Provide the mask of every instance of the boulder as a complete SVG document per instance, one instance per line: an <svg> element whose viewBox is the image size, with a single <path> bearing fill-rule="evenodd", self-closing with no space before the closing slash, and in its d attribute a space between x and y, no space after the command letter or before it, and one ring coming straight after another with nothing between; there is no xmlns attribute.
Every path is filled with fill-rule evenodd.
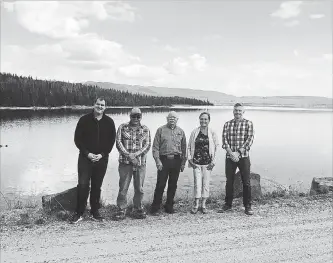
<svg viewBox="0 0 333 263"><path fill-rule="evenodd" d="M314 177L312 181L310 192L310 195L322 194L326 194L331 191L332 193L333 189L333 177Z"/></svg>
<svg viewBox="0 0 333 263"><path fill-rule="evenodd" d="M74 211L76 210L77 202L77 187L76 187L69 189L60 193L42 196L42 205L44 209L55 211L60 210Z"/></svg>
<svg viewBox="0 0 333 263"><path fill-rule="evenodd" d="M260 180L260 175L255 173L252 173L251 171L250 175L251 193L251 198L254 199L259 199L263 196L262 195ZM243 187L241 179L241 175L239 171L235 174L234 187L234 197L242 197L243 195Z"/></svg>

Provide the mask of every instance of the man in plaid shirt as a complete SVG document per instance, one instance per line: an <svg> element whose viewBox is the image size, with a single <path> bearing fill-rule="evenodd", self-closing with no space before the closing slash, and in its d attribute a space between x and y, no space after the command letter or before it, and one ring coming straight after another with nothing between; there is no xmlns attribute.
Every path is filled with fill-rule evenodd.
<svg viewBox="0 0 333 263"><path fill-rule="evenodd" d="M126 215L127 201L127 192L133 175L134 194L133 201L134 206L133 217L142 219L146 217L146 213L143 209L142 201L144 193L143 192L143 186L146 170L146 161L147 153L151 146L151 139L150 132L147 126L141 124L142 115L140 108L133 108L130 113L130 121L119 126L116 137L116 146L119 152L119 191L117 199L117 205L120 211L116 214L115 219L120 220L125 219Z"/></svg>
<svg viewBox="0 0 333 263"><path fill-rule="evenodd" d="M241 103L235 103L233 111L234 119L225 123L222 136L222 148L226 150L227 154L226 155L225 171L226 175L226 191L225 204L220 212L222 212L230 210L232 206L233 196L233 187L235 174L237 167L239 168L241 175L243 187L243 202L245 209L245 213L249 215L253 215L253 211L251 207L251 197L250 174L250 165L249 153L254 137L254 131L252 122L243 118L244 108Z"/></svg>

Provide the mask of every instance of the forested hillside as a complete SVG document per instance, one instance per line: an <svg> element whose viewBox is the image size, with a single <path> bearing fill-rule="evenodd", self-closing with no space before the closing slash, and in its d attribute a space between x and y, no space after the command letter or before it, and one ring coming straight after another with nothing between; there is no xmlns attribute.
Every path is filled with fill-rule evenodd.
<svg viewBox="0 0 333 263"><path fill-rule="evenodd" d="M91 105L94 99L98 96L105 96L108 106L166 106L183 104L192 105L212 105L209 101L205 101L192 98L178 97L166 97L152 96L140 94L134 94L129 92L110 89L104 89L94 85L86 85L79 83L72 83L60 81L35 79L31 77L18 76L14 74L6 73L0 73L0 106L5 107L30 107L34 106L45 107L68 106L79 105Z"/></svg>

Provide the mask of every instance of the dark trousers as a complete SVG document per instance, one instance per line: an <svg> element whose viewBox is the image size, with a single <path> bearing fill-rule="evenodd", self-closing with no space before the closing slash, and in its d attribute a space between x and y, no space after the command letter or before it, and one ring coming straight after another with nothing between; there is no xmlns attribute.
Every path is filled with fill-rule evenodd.
<svg viewBox="0 0 333 263"><path fill-rule="evenodd" d="M167 196L166 207L172 208L173 206L174 197L176 192L177 186L180 170L181 165L181 161L180 157L175 157L175 159L168 159L162 156L160 157L163 167L162 171L158 171L157 180L152 207L159 210L161 204L163 195L167 180L168 180L168 185Z"/></svg>
<svg viewBox="0 0 333 263"><path fill-rule="evenodd" d="M251 206L251 196L250 173L250 159L247 157L243 158L242 158L237 162L233 162L230 158L226 158L225 168L226 178L226 189L225 204L229 206L233 205L232 204L234 191L234 182L235 174L237 167L239 168L241 176L243 187L243 203L245 207L250 206Z"/></svg>
<svg viewBox="0 0 333 263"><path fill-rule="evenodd" d="M77 212L80 216L84 213L87 203L88 196L90 191L90 204L92 212L97 211L100 207L101 186L106 172L108 162L108 158L103 158L99 160L99 161L95 163L91 162L88 158L81 155L79 155L78 162L78 183L77 190L78 188L77 205ZM90 188L90 181L91 183L91 191Z"/></svg>

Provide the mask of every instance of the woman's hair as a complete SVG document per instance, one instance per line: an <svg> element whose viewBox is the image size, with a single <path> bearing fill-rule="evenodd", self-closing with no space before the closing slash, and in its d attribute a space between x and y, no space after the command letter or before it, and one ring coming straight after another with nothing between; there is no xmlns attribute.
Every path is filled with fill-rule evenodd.
<svg viewBox="0 0 333 263"><path fill-rule="evenodd" d="M208 112L203 112L199 115L199 119L200 119L202 115L206 114L207 115L209 120L210 120L210 113Z"/></svg>

